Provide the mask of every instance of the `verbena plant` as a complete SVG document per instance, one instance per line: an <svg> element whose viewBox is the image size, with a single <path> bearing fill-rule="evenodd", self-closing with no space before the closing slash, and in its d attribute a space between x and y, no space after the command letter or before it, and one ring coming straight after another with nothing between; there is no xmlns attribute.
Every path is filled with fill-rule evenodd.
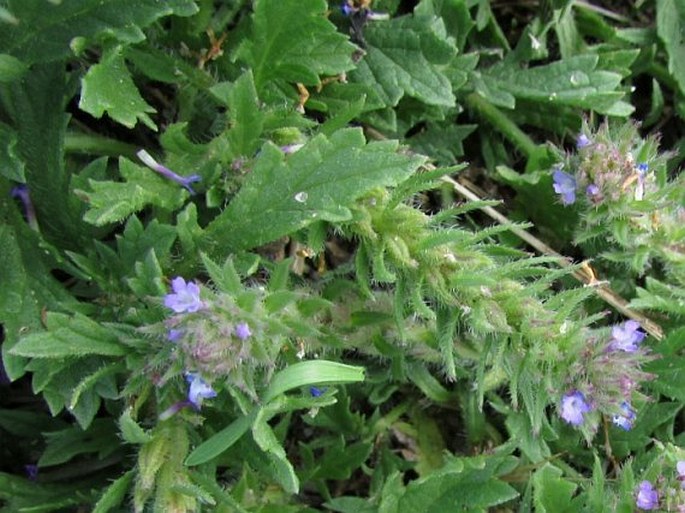
<svg viewBox="0 0 685 513"><path fill-rule="evenodd" d="M685 328L685 184L679 170L685 87L685 9L673 1L642 2L618 11L569 0L544 0L533 9L484 0L354 1L327 4L324 0L6 0L0 2L0 154L2 379L0 500L4 511L171 511L435 513L447 511L682 511L685 506L685 450L680 432L685 391Z"/></svg>

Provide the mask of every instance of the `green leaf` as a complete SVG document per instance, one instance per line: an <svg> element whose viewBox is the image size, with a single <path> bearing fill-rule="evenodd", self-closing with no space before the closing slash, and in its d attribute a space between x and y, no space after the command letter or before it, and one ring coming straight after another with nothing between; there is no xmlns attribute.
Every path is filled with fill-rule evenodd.
<svg viewBox="0 0 685 513"><path fill-rule="evenodd" d="M289 366L275 375L263 397L263 402L267 403L288 390L314 384L321 385L364 381L364 368L323 360L298 362Z"/></svg>
<svg viewBox="0 0 685 513"><path fill-rule="evenodd" d="M193 0L166 0L162 2L155 0L72 0L65 2L59 2L39 0L9 0L10 12L21 22L15 25L4 24L0 36L0 48L29 64L59 60L72 55L72 44L76 38L85 39L84 43L89 43L95 40L113 37L125 43L135 43L145 39L142 29L161 17L174 14L180 16L192 16L198 9Z"/></svg>
<svg viewBox="0 0 685 513"><path fill-rule="evenodd" d="M251 414L238 418L221 431L212 436L197 447L192 451L184 463L189 466L195 466L209 461L228 449L244 435L250 428L259 410L255 409Z"/></svg>
<svg viewBox="0 0 685 513"><path fill-rule="evenodd" d="M121 47L116 47L105 52L99 63L91 67L82 80L82 88L79 108L99 119L106 112L113 119L129 128L133 128L138 121L142 121L148 127L156 131L157 127L148 114L157 111L143 99L133 81L124 60Z"/></svg>
<svg viewBox="0 0 685 513"><path fill-rule="evenodd" d="M64 64L33 65L20 81L0 85L0 99L12 120L17 136L16 150L24 165L25 175L42 234L48 241L73 250L90 239L84 235L84 225L81 220L82 203L70 193L71 175L65 169L64 148L65 128L69 117L65 112L65 103L68 99L67 77Z"/></svg>
<svg viewBox="0 0 685 513"><path fill-rule="evenodd" d="M141 427L132 416L132 412L131 408L126 408L119 418L119 427L122 436L125 441L132 444L142 444L150 442L152 440L152 436Z"/></svg>
<svg viewBox="0 0 685 513"><path fill-rule="evenodd" d="M132 482L134 475L134 471L128 471L111 483L103 493L98 501L95 505L92 511L94 513L108 513L111 509L119 506L124 499Z"/></svg>
<svg viewBox="0 0 685 513"><path fill-rule="evenodd" d="M229 249L235 252L264 244L320 220L343 221L352 218L349 208L353 201L374 187L395 185L410 176L425 160L422 156L407 156L396 153L397 141L387 141L365 144L362 131L358 129L347 129L336 132L330 139L321 135L310 140L300 151L286 157L278 147L268 143L263 148L243 186L226 209L205 230L205 247L213 252Z"/></svg>
<svg viewBox="0 0 685 513"><path fill-rule="evenodd" d="M350 43L347 37L337 31L334 25L327 20L326 15L328 7L324 0L304 0L297 2L285 2L281 0L257 0L254 7L252 34L239 48L237 56L252 68L257 91L261 91L268 82L278 79L310 85L318 85L320 75L337 75L353 68L352 55L356 47Z"/></svg>
<svg viewBox="0 0 685 513"><path fill-rule="evenodd" d="M234 158L242 156L251 157L259 147L260 139L264 122L264 115L260 110L259 102L252 73L248 70L235 82L228 95L228 105L230 110L232 123L231 128L228 133L229 146Z"/></svg>
<svg viewBox="0 0 685 513"><path fill-rule="evenodd" d="M179 208L189 193L175 183L165 180L154 171L134 164L122 156L119 161L120 174L125 178L125 182L119 182L88 180L92 191L77 191L89 204L89 209L84 216L85 221L98 226L120 221L148 205L154 205L167 210L173 210Z"/></svg>
<svg viewBox="0 0 685 513"><path fill-rule="evenodd" d="M577 485L562 478L562 471L550 464L546 464L533 475L534 496L535 510L541 513L562 513L568 511L576 511L571 504L571 499L577 487Z"/></svg>
<svg viewBox="0 0 685 513"><path fill-rule="evenodd" d="M11 82L19 79L26 72L28 68L25 63L10 55L6 54L0 54L0 82Z"/></svg>
<svg viewBox="0 0 685 513"><path fill-rule="evenodd" d="M26 181L25 174L24 163L20 158L17 152L17 145L18 141L16 132L6 125L0 122L0 174L8 179L23 183Z"/></svg>
<svg viewBox="0 0 685 513"><path fill-rule="evenodd" d="M549 106L565 105L594 110L601 113L611 113L625 93L617 89L622 79L620 74L598 68L599 56L591 54L585 54L558 61L547 65L524 69L507 62L493 66L482 73L478 72L474 73L476 89L487 99L497 105L509 108L514 108L513 98L539 102Z"/></svg>
<svg viewBox="0 0 685 513"><path fill-rule="evenodd" d="M677 83L680 90L681 94L685 94L685 6L682 2L675 0L657 0L657 13L656 20L657 34L663 43L668 55L668 69Z"/></svg>
<svg viewBox="0 0 685 513"><path fill-rule="evenodd" d="M456 105L450 81L442 70L457 53L453 39L447 37L444 25L440 18L408 16L394 19L387 22L379 22L367 27L364 33L367 54L358 64L356 69L350 73L350 79L357 82L373 85L387 106L395 106L403 96L407 95L430 105L449 107Z"/></svg>
<svg viewBox="0 0 685 513"><path fill-rule="evenodd" d="M448 511L486 512L489 508L516 498L518 494L514 488L496 477L497 469L502 459L477 457L478 458L462 458L450 464L446 468L431 474L427 477L408 484L405 494L399 501L398 513L442 513Z"/></svg>
<svg viewBox="0 0 685 513"><path fill-rule="evenodd" d="M87 355L120 356L126 354L125 348L119 344L117 336L108 328L79 313L72 317L67 315L53 312L49 312L47 316L47 323L48 331L29 335L21 339L11 350L11 354L36 358L63 358Z"/></svg>

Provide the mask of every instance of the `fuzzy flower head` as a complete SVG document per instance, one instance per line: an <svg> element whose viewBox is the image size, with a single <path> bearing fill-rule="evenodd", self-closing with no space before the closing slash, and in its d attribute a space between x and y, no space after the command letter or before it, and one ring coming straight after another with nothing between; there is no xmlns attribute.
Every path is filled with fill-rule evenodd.
<svg viewBox="0 0 685 513"><path fill-rule="evenodd" d="M209 399L217 396L217 394L209 384L196 373L189 372L185 374L186 380L189 384L188 396L188 400L195 408L199 410L203 399Z"/></svg>
<svg viewBox="0 0 685 513"><path fill-rule="evenodd" d="M580 391L574 391L566 394L562 397L561 406L561 417L568 423L575 426L578 426L582 424L584 420L584 414L590 411L591 409L590 405L586 402L585 397Z"/></svg>
<svg viewBox="0 0 685 513"><path fill-rule="evenodd" d="M623 402L621 406L621 413L613 416L612 421L615 425L626 431L632 429L634 421L636 417L635 411L632 407L628 402Z"/></svg>
<svg viewBox="0 0 685 513"><path fill-rule="evenodd" d="M636 503L637 507L643 510L652 510L657 508L659 500L657 492L649 481L643 480L639 485L636 492Z"/></svg>
<svg viewBox="0 0 685 513"><path fill-rule="evenodd" d="M187 282L181 277L177 277L172 280L172 293L166 295L164 301L165 306L177 313L191 313L196 312L204 306L200 298L200 290L198 285L193 282Z"/></svg>
<svg viewBox="0 0 685 513"><path fill-rule="evenodd" d="M624 323L617 325L612 328L612 336L609 348L616 351L622 351L631 353L637 351L641 342L642 342L646 335L642 330L641 332L639 322L633 320L629 320Z"/></svg>
<svg viewBox="0 0 685 513"><path fill-rule="evenodd" d="M241 322L236 325L234 332L235 336L239 338L242 342L243 341L247 340L252 334L248 324L244 322Z"/></svg>
<svg viewBox="0 0 685 513"><path fill-rule="evenodd" d="M557 168L553 173L553 180L554 182L553 187L555 192L560 195L561 201L563 205L569 205L574 203L576 199L576 195L577 183L575 177Z"/></svg>

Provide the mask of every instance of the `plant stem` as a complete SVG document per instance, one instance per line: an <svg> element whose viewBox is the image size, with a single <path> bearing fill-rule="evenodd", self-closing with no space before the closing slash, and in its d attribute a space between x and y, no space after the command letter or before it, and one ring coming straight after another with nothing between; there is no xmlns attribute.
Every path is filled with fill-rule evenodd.
<svg viewBox="0 0 685 513"><path fill-rule="evenodd" d="M466 98L467 105L488 122L508 139L528 158L532 156L537 147L534 141L527 135L514 123L507 116L478 93L471 93Z"/></svg>
<svg viewBox="0 0 685 513"><path fill-rule="evenodd" d="M92 155L125 156L135 161L135 154L138 148L133 145L101 136L70 131L66 133L64 144L65 153L79 153Z"/></svg>

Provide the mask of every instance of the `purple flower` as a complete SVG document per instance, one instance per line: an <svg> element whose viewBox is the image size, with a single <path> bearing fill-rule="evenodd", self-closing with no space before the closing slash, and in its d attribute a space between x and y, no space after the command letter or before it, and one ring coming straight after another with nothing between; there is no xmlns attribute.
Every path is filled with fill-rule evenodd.
<svg viewBox="0 0 685 513"><path fill-rule="evenodd" d="M200 298L200 290L197 284L193 282L187 282L181 277L176 277L172 282L173 293L167 294L164 300L165 306L172 309L175 313L192 312L196 312L204 306Z"/></svg>
<svg viewBox="0 0 685 513"><path fill-rule="evenodd" d="M612 327L612 336L609 347L612 350L618 350L631 353L637 351L646 334L639 330L640 326L639 322L633 320L629 320L622 324Z"/></svg>
<svg viewBox="0 0 685 513"><path fill-rule="evenodd" d="M32 481L36 481L38 474L39 470L37 465L35 464L28 464L24 466L24 469L28 479Z"/></svg>
<svg viewBox="0 0 685 513"><path fill-rule="evenodd" d="M359 11L359 8L355 7L351 5L346 1L344 1L341 6L341 11L344 16L348 16Z"/></svg>
<svg viewBox="0 0 685 513"><path fill-rule="evenodd" d="M188 372L185 376L188 383L189 383L188 400L197 410L199 410L203 399L208 399L216 397L217 393L213 390L211 386L196 373Z"/></svg>
<svg viewBox="0 0 685 513"><path fill-rule="evenodd" d="M243 322L236 324L234 332L235 334L240 340L244 341L252 335L248 324Z"/></svg>
<svg viewBox="0 0 685 513"><path fill-rule="evenodd" d="M564 395L561 402L561 417L568 423L572 425L577 426L583 423L584 419L583 415L591 410L591 408L585 399L585 397L580 391L574 391Z"/></svg>
<svg viewBox="0 0 685 513"><path fill-rule="evenodd" d="M587 146L592 143L591 142L590 140L585 134L581 133L577 136L576 141L576 145L577 149L581 149Z"/></svg>
<svg viewBox="0 0 685 513"><path fill-rule="evenodd" d="M658 494L651 483L644 479L639 485L637 490L636 503L637 507L644 510L652 510L658 508Z"/></svg>
<svg viewBox="0 0 685 513"><path fill-rule="evenodd" d="M138 157L146 166L167 178L178 183L190 192L193 196L195 192L189 184L201 181L201 177L199 175L195 174L188 177L183 177L177 174L166 167L160 164L145 150L139 150L136 154Z"/></svg>
<svg viewBox="0 0 685 513"><path fill-rule="evenodd" d="M645 179L649 169L647 163L640 163L637 167L637 183L634 195L635 200L639 201L643 199L644 195L645 185Z"/></svg>
<svg viewBox="0 0 685 513"><path fill-rule="evenodd" d="M632 407L628 402L623 402L621 406L622 413L613 416L612 421L615 425L621 428L626 431L628 431L633 428L633 423L636 417L635 411Z"/></svg>
<svg viewBox="0 0 685 513"><path fill-rule="evenodd" d="M177 342L183 335L183 330L172 328L168 330L167 339L172 342Z"/></svg>
<svg viewBox="0 0 685 513"><path fill-rule="evenodd" d="M35 231L39 230L35 209L30 197L28 186L25 184L20 184L11 189L10 193L12 197L20 200L23 205L25 218L30 227Z"/></svg>
<svg viewBox="0 0 685 513"><path fill-rule="evenodd" d="M682 460L677 462L676 468L678 473L678 479L681 483L681 489L685 489L685 461Z"/></svg>
<svg viewBox="0 0 685 513"><path fill-rule="evenodd" d="M553 187L555 192L561 196L562 204L567 205L573 204L576 198L575 194L576 194L577 183L575 177L559 169L555 169L553 173L553 178L554 182Z"/></svg>
<svg viewBox="0 0 685 513"><path fill-rule="evenodd" d="M595 184L591 184L587 186L586 190L586 194L591 197L594 197L600 194L600 190L598 186Z"/></svg>

